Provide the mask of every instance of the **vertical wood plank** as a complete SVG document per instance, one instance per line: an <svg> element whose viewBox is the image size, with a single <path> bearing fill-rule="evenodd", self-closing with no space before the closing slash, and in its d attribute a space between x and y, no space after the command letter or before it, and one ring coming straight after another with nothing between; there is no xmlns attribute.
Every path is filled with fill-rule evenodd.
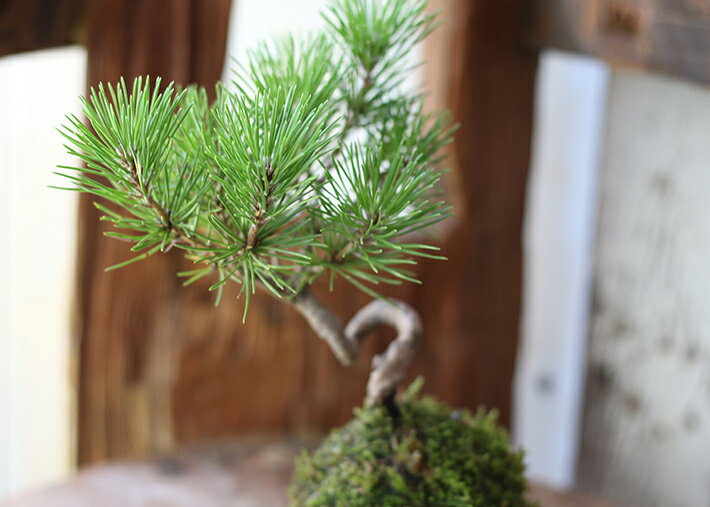
<svg viewBox="0 0 710 507"><path fill-rule="evenodd" d="M75 453L75 385L73 357L73 303L76 256L76 217L79 200L77 193L56 191L48 186L65 184L59 177L51 173L56 164L72 166L80 163L79 158L65 153L61 135L53 128L63 122L67 113L80 114L80 104L75 100L85 86L86 54L82 47L73 46L0 58L0 166L5 183L0 191L0 222L5 238L0 254L0 499L65 478L72 473Z"/></svg>
<svg viewBox="0 0 710 507"><path fill-rule="evenodd" d="M79 459L81 463L114 456L134 455L167 448L171 445L173 431L169 400L181 343L178 319L174 318L179 312L178 284L173 276L181 260L176 254L152 258L130 270L115 274L103 273L104 268L131 255L125 245L100 238L106 226L98 221L98 214L88 196L82 196L80 208L80 296L81 330L79 416ZM114 83L123 75L128 81L137 75L149 74L184 84L198 82L211 90L221 73L231 0L145 0L138 2L123 0L98 0L90 2L88 16L88 82L91 87L101 81Z"/></svg>
<svg viewBox="0 0 710 507"><path fill-rule="evenodd" d="M537 55L527 44L531 19L531 3L521 0L507 0L494 2L461 0L455 3L454 63L453 70L451 108L460 126L454 148L455 161L458 166L456 186L462 194L457 207L457 224L445 248L449 255L448 274L453 280L446 293L434 290L452 313L445 318L440 333L456 336L455 343L443 344L436 352L448 373L442 376L442 392L461 390L467 384L467 401L498 407L505 424L510 421L511 384L518 341L522 275L522 223L531 144L535 77L537 66Z"/></svg>
<svg viewBox="0 0 710 507"><path fill-rule="evenodd" d="M589 354L588 384L579 476L580 484L587 490L601 492L622 505L652 507L709 507L710 463L710 328L707 305L710 295L710 213L708 206L710 143L710 94L707 89L666 78L616 73L611 80L608 137L601 191L601 202L594 287L594 302Z"/></svg>
<svg viewBox="0 0 710 507"><path fill-rule="evenodd" d="M597 178L603 147L609 69L601 62L591 58L548 50L542 54L537 89L535 135L525 226L525 274L522 337L515 382L514 435L516 443L526 450L529 478L559 488L569 488L574 485L583 397L591 286L597 206Z"/></svg>

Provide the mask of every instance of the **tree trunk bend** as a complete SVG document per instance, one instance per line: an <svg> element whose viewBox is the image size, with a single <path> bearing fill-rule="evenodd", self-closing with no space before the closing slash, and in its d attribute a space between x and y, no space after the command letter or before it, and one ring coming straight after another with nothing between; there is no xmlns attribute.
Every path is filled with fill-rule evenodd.
<svg viewBox="0 0 710 507"><path fill-rule="evenodd" d="M395 299L372 301L358 311L345 326L343 321L306 289L293 298L290 302L295 309L303 315L317 335L327 343L340 362L346 366L352 365L358 357L363 338L380 325L389 325L397 330L397 335L384 352L373 357L370 376L368 381L366 401L368 405L379 404L395 392L397 387L404 379L409 365L414 357L422 337L422 325L418 313L410 305Z"/></svg>

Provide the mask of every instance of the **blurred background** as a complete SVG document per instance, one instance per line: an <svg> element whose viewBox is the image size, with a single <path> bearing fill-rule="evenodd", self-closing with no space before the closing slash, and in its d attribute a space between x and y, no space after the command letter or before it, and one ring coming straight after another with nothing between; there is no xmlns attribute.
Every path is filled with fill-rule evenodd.
<svg viewBox="0 0 710 507"><path fill-rule="evenodd" d="M629 507L710 506L710 20L710 0L430 0L430 10L441 9L441 26L417 51L426 62L411 79L427 88L429 108L448 108L460 126L450 150L446 183L456 215L435 233L448 262L422 262L417 271L424 284L391 292L418 307L426 328L425 343L410 374L426 377L426 391L456 406L497 408L516 445L526 448L529 477L557 490L577 489ZM324 0L0 0L0 168L6 184L0 185L0 373L0 501L56 484L97 463L165 457L187 446L247 437L309 438L345 422L362 399L371 355L384 346L389 334L370 341L355 368L343 369L297 314L265 297L252 304L247 323L241 324L241 302L227 296L216 309L206 283L183 289L175 275L183 263L178 251L105 274L104 268L128 257L127 245L107 238L89 197L51 190L54 166L78 164L65 154L57 128L67 113L79 114L78 96L97 83L148 74L209 87L229 76L246 49L265 36L318 29ZM343 318L351 316L368 298L340 284L328 298Z"/></svg>

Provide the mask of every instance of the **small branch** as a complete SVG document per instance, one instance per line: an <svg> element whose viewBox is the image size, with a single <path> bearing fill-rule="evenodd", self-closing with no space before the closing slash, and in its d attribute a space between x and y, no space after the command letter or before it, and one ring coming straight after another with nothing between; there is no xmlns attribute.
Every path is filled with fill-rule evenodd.
<svg viewBox="0 0 710 507"><path fill-rule="evenodd" d="M348 255L360 245L363 245L368 243L371 237L373 228L377 226L380 220L380 216L378 212L370 220L368 226L360 229L356 236L356 238L349 242L343 247L332 255L331 261L339 264L343 262Z"/></svg>
<svg viewBox="0 0 710 507"><path fill-rule="evenodd" d="M268 161L265 168L266 186L264 189L265 199L265 206L263 207L257 202L254 206L253 222L248 231L245 245L245 249L249 250L255 247L257 242L257 235L259 231L269 219L267 215L272 204L273 181L274 169Z"/></svg>
<svg viewBox="0 0 710 507"><path fill-rule="evenodd" d="M397 336L389 345L383 354L377 355L372 359L372 368L367 387L367 399L370 404L380 403L388 396L394 394L398 385L403 381L409 366L415 355L422 337L422 324L417 312L406 303L396 300L389 301L377 300L371 302L356 313L345 328L345 335L350 340L356 340L358 343L375 328L381 325L387 325L393 327L397 330Z"/></svg>
<svg viewBox="0 0 710 507"><path fill-rule="evenodd" d="M344 324L340 318L313 296L307 287L289 301L293 307L302 314L315 333L328 344L336 357L344 366L352 365L358 354L357 345L347 340L344 334Z"/></svg>
<svg viewBox="0 0 710 507"><path fill-rule="evenodd" d="M151 208L155 213L163 227L176 234L177 239L190 246L198 246L198 244L181 228L174 225L171 220L170 213L161 206L144 187L141 183L137 171L135 162L127 158L124 153L119 153L121 166L130 174L130 180L133 185L135 190L143 200L145 205Z"/></svg>
<svg viewBox="0 0 710 507"><path fill-rule="evenodd" d="M341 154L343 145L350 131L358 124L360 117L363 113L364 105L362 104L367 94L372 88L374 84L372 80L372 68L366 71L361 84L360 90L354 101L355 107L348 110L347 118L340 133L336 139L336 147L327 159L322 163L327 172L333 169L335 163L335 159ZM319 178L319 183L325 183L325 177Z"/></svg>
<svg viewBox="0 0 710 507"><path fill-rule="evenodd" d="M397 336L389 345L385 352L373 358L371 374L368 383L366 400L369 405L382 403L395 393L397 387L404 379L409 365L414 357L422 337L422 323L415 309L403 302L395 300L386 301L382 300L373 301L358 311L346 325L306 289L291 299L291 305L304 316L318 336L325 340L341 363L346 366L352 365L358 357L363 339L373 330L380 325L393 326L397 331Z"/></svg>

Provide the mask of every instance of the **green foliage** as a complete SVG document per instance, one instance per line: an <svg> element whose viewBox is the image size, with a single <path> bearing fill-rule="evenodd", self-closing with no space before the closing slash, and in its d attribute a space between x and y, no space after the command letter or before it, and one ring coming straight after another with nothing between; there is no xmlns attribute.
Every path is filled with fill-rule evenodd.
<svg viewBox="0 0 710 507"><path fill-rule="evenodd" d="M329 33L346 55L345 70L347 78L343 85L344 97L348 107L347 124L354 126L365 123L368 117L386 109L390 100L396 99L397 89L412 66L407 65L406 58L413 47L430 33L434 27L434 15L425 14L426 0L395 0L383 2L368 0L333 0L324 18L329 28Z"/></svg>
<svg viewBox="0 0 710 507"><path fill-rule="evenodd" d="M69 152L80 157L87 166L79 168L65 167L75 172L61 174L76 183L76 189L102 197L121 207L127 214L120 213L101 204L96 204L106 215L102 218L115 224L122 232L109 232L109 236L133 242L133 251L148 250L143 254L131 260L137 260L173 245L174 238L181 234L188 238L197 233L197 223L205 211L201 206L201 198L211 191L211 184L202 171L194 170L191 159L177 157L172 150L173 139L185 115L177 106L184 95L174 93L172 84L160 93L160 79L151 87L150 79L137 78L130 94L123 80L116 87L99 85L98 90L92 90L89 100L83 99L83 111L91 126L87 127L75 116L69 117L69 125L60 130L73 146L67 147Z"/></svg>
<svg viewBox="0 0 710 507"><path fill-rule="evenodd" d="M496 413L480 410L474 415L465 410L452 410L430 398L416 399L418 387L415 383L400 403L401 419L396 425L384 406L356 409L354 419L343 427L332 432L312 456L304 452L297 460L295 476L289 492L292 504L301 507L331 506L336 507L383 506L489 507L493 506L524 507L533 505L524 499L525 483L523 475L522 453L511 450L505 431L496 424Z"/></svg>
<svg viewBox="0 0 710 507"><path fill-rule="evenodd" d="M87 166L65 169L64 175L76 185L72 188L101 197L97 205L118 230L107 235L132 243L138 255L119 266L177 246L199 267L180 274L188 285L212 273L218 277L211 289L220 292L227 281L239 283L247 299L258 287L287 298L324 274L332 279L339 275L373 296L376 284L417 281L407 268L419 257L436 257L429 245L411 242L409 234L442 220L450 212L438 192L437 155L452 133L444 116L423 115L420 95L404 93L399 84L412 66L404 63L413 46L431 31L434 21L422 0L333 0L324 16L327 27L324 32L301 40L289 38L257 46L236 74L231 90L220 84L212 104L206 91L193 85L181 91L146 78L116 85L99 85L83 103L87 124L72 116L62 129L69 152L80 156Z"/></svg>
<svg viewBox="0 0 710 507"><path fill-rule="evenodd" d="M344 78L342 61L334 54L333 43L326 35L321 34L298 41L292 35L269 44L263 42L248 53L248 63L244 65L237 62L240 71L236 74L233 83L245 97L253 96L257 93L267 94L280 88L293 89L295 95L304 105L309 112L321 107L320 122L330 123L337 112L340 100L336 95L339 86Z"/></svg>

